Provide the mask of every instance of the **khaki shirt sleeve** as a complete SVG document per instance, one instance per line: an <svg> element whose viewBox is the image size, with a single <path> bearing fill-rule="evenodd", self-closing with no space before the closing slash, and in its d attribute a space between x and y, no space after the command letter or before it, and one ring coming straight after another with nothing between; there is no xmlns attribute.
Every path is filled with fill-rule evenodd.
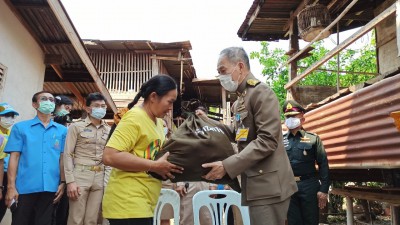
<svg viewBox="0 0 400 225"><path fill-rule="evenodd" d="M76 144L77 142L77 137L79 134L79 128L74 124L73 124L69 127L65 143L64 150L64 158L63 156L64 164L64 168L66 183L76 182L75 181L73 173L74 167L74 163L73 163Z"/></svg>
<svg viewBox="0 0 400 225"><path fill-rule="evenodd" d="M251 109L247 109L253 114L254 123L254 127L250 127L250 129L255 129L256 137L240 152L224 160L223 163L225 169L230 177L232 178L236 177L254 165L261 160L271 155L278 147L278 138L281 133L281 124L279 112L279 103L277 98L273 91L264 85L259 85L254 88L252 95L248 99Z"/></svg>

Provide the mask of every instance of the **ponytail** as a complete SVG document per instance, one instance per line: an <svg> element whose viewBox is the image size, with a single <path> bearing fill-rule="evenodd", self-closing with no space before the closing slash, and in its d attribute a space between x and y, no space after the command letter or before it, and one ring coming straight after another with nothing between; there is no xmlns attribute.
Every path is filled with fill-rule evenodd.
<svg viewBox="0 0 400 225"><path fill-rule="evenodd" d="M132 102L129 103L127 107L129 109L130 109L134 106L136 105L140 98L141 96L142 98L142 91L139 91L139 92L135 97Z"/></svg>
<svg viewBox="0 0 400 225"><path fill-rule="evenodd" d="M177 85L174 79L167 75L155 75L146 82L141 86L140 90L133 100L133 101L128 104L127 108L130 109L137 104L140 98L143 97L145 101L149 96L151 93L155 92L158 96L162 96L166 95L169 91L176 89L177 89Z"/></svg>

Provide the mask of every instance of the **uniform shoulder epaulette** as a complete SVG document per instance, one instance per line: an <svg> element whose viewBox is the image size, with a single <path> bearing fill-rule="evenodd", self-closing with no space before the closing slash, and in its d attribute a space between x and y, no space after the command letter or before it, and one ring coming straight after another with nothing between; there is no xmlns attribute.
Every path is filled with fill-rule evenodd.
<svg viewBox="0 0 400 225"><path fill-rule="evenodd" d="M259 80L253 79L249 79L248 81L247 79L247 84L253 87L257 86L260 82Z"/></svg>
<svg viewBox="0 0 400 225"><path fill-rule="evenodd" d="M317 134L312 132L306 131L306 133L316 136L319 136Z"/></svg>

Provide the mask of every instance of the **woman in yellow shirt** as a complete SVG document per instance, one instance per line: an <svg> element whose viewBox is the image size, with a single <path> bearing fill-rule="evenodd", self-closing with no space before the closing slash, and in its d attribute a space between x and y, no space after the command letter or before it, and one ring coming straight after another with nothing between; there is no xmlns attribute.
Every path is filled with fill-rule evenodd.
<svg viewBox="0 0 400 225"><path fill-rule="evenodd" d="M161 188L161 181L150 176L147 172L149 171L154 172L164 177L173 178L173 173L181 173L182 168L172 164L167 161L168 153L157 161L153 161L156 154L160 149L165 139L163 128L163 122L162 118L172 109L173 103L177 97L177 86L175 81L171 77L164 75L158 75L153 77L141 86L140 91L134 99L128 106L130 109L122 118L111 137L104 151L103 158L104 164L113 167L103 200L103 217L109 219L111 225L152 225L154 209L157 202ZM145 100L142 105L133 107L138 102L141 97Z"/></svg>

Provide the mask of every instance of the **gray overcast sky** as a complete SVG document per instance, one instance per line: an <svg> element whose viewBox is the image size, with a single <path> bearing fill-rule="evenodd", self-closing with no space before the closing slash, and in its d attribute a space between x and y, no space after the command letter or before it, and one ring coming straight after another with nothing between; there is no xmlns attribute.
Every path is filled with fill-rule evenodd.
<svg viewBox="0 0 400 225"><path fill-rule="evenodd" d="M192 49L191 53L198 78L210 78L217 75L216 66L219 52L225 47L236 46L243 46L248 53L260 50L260 42L243 42L236 34L240 26L244 20L253 0L204 0L200 1L184 0L116 0L112 1L94 0L64 0L62 1L78 32L83 39L118 40L148 40L162 42L191 41ZM257 60L252 60L251 65L253 73L260 78L262 69ZM286 44L281 47L286 48Z"/></svg>

